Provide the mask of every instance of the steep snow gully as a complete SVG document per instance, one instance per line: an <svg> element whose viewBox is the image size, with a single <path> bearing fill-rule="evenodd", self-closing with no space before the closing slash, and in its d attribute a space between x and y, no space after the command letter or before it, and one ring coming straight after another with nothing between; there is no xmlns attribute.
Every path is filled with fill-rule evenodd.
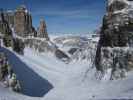
<svg viewBox="0 0 133 100"><path fill-rule="evenodd" d="M50 90L53 88L52 84L49 83L48 80L45 79L40 76L31 69L23 62L12 52L9 50L5 48L0 48L0 51L5 52L8 58L10 64L13 68L14 72L17 74L17 78L19 79L22 86L22 93L29 96L36 97L41 97L45 95Z"/></svg>

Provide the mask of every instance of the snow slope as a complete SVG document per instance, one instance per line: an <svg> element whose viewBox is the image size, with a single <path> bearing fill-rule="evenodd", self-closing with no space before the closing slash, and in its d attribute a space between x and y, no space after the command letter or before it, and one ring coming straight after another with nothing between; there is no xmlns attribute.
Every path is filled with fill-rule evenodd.
<svg viewBox="0 0 133 100"><path fill-rule="evenodd" d="M18 66L18 69L16 69L16 67L13 68L16 69L16 72L20 69L21 74L26 74L24 75L24 80L21 75L20 76L18 75L19 79L23 79L24 81L29 81L25 83L27 87L30 87L29 85L27 86L27 84L30 84L33 88L35 87L38 87L34 89L33 90L30 88L31 90L28 90L29 92L33 93L31 96L37 96L37 94L34 94L34 92L38 91L39 92L39 89L38 90L35 89L40 88L40 87L45 90L48 86L47 84L44 84L44 86L39 85L42 83L39 82L40 80L38 79L39 76L42 78L42 80L47 80L50 85L54 88L52 88L47 93L44 93L43 97L30 97L25 95L17 94L10 91L10 90L2 88L2 86L0 85L0 97L3 98L5 97L6 99L3 100L88 100L88 99L113 99L113 98L122 98L123 99L132 98L133 99L133 85L132 84L133 83L133 72L128 73L127 77L125 79L119 79L119 80L110 81L110 80L98 80L96 79L96 71L91 62L79 61L79 62L72 62L70 64L66 64L56 59L56 57L49 53L49 54L37 53L34 50L28 48L25 49L25 55L24 56L17 55L11 51L3 49L10 55L10 53L13 54L13 58L11 57L9 58L10 61L13 62L11 59L14 59L14 56L15 56L26 65L24 67L28 68L28 70L32 70L33 72L28 73L27 70L23 70L23 66L21 66L22 63L19 62L19 63L13 65ZM33 73L35 74L35 72L37 77L34 76ZM34 77L32 78L32 75L33 75ZM30 92L34 90L34 92ZM28 78L28 80L26 78ZM36 83L35 81L37 81ZM34 84L36 84L35 86ZM29 74L32 74L32 75ZM37 78L37 80L36 79Z"/></svg>
<svg viewBox="0 0 133 100"><path fill-rule="evenodd" d="M26 49L25 52L25 58L29 59L28 60L27 64L29 65L33 64L31 67L35 72L39 73L39 75L47 79L55 87L46 95L45 95L43 99L50 100L87 100L90 98L106 98L110 99L115 98L133 98L132 93L133 93L132 86L133 79L132 77L133 73L128 74L128 76L127 78L114 81L106 80L96 80L95 75L95 67L94 69L91 65L91 62L82 62L82 61L74 63L70 63L69 65L59 61L53 56L49 54L38 54L33 51L30 49ZM34 64L37 65L41 64L40 66L36 67ZM24 61L24 58L21 59ZM87 71L87 76L86 74ZM32 61L31 59L32 57Z"/></svg>

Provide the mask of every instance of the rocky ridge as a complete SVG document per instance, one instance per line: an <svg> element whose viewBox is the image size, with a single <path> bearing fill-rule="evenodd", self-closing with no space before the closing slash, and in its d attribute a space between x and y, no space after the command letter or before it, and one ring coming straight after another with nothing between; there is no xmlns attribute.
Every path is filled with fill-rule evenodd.
<svg viewBox="0 0 133 100"><path fill-rule="evenodd" d="M107 6L107 10L106 14L103 19L103 23L100 34L100 38L99 43L97 49L95 60L95 63L97 70L101 71L104 75L110 67L111 70L111 74L110 79L117 79L118 77L121 78L124 76L125 76L126 72L131 71L127 69L132 69L132 64L126 59L132 59L132 53L131 55L133 44L133 16L133 2L130 0L108 0ZM129 47L131 49L125 50L125 48L127 48ZM114 74L117 73L117 75ZM123 74L122 76L120 75ZM113 78L111 77L114 76Z"/></svg>
<svg viewBox="0 0 133 100"><path fill-rule="evenodd" d="M48 34L47 31L46 24L43 18L42 20L41 18L40 22L40 26L38 28L37 34L38 32L37 37L44 38L47 40L49 40Z"/></svg>
<svg viewBox="0 0 133 100"><path fill-rule="evenodd" d="M22 5L22 6L19 7L15 10L14 15L14 25L13 25L15 33L19 36L25 37L30 35L33 36L34 36L35 33L34 30L32 23L32 18L30 13L28 12L26 7Z"/></svg>

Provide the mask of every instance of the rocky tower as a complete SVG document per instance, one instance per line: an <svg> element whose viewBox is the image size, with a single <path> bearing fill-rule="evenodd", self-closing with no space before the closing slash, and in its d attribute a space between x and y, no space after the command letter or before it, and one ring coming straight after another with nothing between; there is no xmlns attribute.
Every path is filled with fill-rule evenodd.
<svg viewBox="0 0 133 100"><path fill-rule="evenodd" d="M0 22L2 22L2 8L0 11Z"/></svg>
<svg viewBox="0 0 133 100"><path fill-rule="evenodd" d="M105 72L106 69L111 68L112 68L112 73L118 72L119 70L120 74L117 76L119 76L123 70L128 70L131 68L133 68L133 63L132 64L130 63L129 65L129 62L133 62L132 47L133 47L133 1L131 0L108 0L107 5L107 10L106 14L103 19L103 24L101 29L100 38L100 39L97 50L95 63L98 70ZM126 49L124 49L128 47L130 48Z"/></svg>
<svg viewBox="0 0 133 100"><path fill-rule="evenodd" d="M12 32L7 21L6 20L4 16L4 12L2 10L0 13L0 29L1 37L0 38L4 39L3 40L4 45L8 47L12 45L12 38L13 40L12 36Z"/></svg>
<svg viewBox="0 0 133 100"><path fill-rule="evenodd" d="M25 6L21 6L17 8L15 12L14 19L14 29L15 33L19 36L25 37L30 35L34 35L31 33L33 33L32 20L31 16L28 12Z"/></svg>
<svg viewBox="0 0 133 100"><path fill-rule="evenodd" d="M10 11L4 12L4 17L5 19L8 23L10 27L13 27L14 25L14 13L11 9Z"/></svg>
<svg viewBox="0 0 133 100"><path fill-rule="evenodd" d="M37 37L45 38L46 40L50 40L49 39L48 35L45 21L42 19L40 21L40 25L38 29Z"/></svg>
<svg viewBox="0 0 133 100"><path fill-rule="evenodd" d="M11 34L11 31L9 27L8 23L5 19L3 10L1 10L0 13L0 32L3 34Z"/></svg>

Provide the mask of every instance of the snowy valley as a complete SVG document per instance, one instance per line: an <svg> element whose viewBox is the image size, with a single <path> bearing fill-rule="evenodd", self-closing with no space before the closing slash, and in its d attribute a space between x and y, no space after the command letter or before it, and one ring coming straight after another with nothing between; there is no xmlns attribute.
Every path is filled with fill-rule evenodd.
<svg viewBox="0 0 133 100"><path fill-rule="evenodd" d="M25 90L23 91L25 95L16 93L14 93L8 89L1 86L0 85L1 88L0 97L5 100L8 100L10 97L10 100L22 100L75 100L102 99L110 99L115 98L119 99L123 98L125 99L129 99L133 98L132 93L133 93L132 86L132 80L133 80L132 76L133 76L132 72L128 73L126 77L126 78L115 80L110 80L107 78L111 76L108 73L102 80L96 78L101 74L97 74L99 73L93 65L92 61L95 59L93 57L93 60L86 58L86 60L76 60L72 61L68 64L65 63L56 58L52 53L40 53L30 48L25 48L24 52L24 56L19 55L9 49L3 51L11 57L8 57L11 62L11 66L13 62L13 66L14 70L18 76L18 78L20 81L26 81L21 83L25 84L25 87L24 85ZM26 68L23 67L28 67L26 72ZM43 79L41 79L37 77L41 77ZM37 96L42 96L40 97L35 97ZM36 76L33 75L36 74ZM23 63L25 64L20 64Z"/></svg>
<svg viewBox="0 0 133 100"><path fill-rule="evenodd" d="M98 29L95 33L82 35L73 35L75 34L67 35L62 34L54 36L54 34L48 34L46 24L43 19L40 20L40 24L38 30L35 29L32 24L32 19L31 15L25 6L23 5L19 7L14 11L9 12L3 11L0 12L0 77L0 100L89 100L102 99L108 100L117 99L122 100L133 99L133 46L133 12L133 2L130 0L108 0L107 5L106 13L103 19L102 27Z"/></svg>

